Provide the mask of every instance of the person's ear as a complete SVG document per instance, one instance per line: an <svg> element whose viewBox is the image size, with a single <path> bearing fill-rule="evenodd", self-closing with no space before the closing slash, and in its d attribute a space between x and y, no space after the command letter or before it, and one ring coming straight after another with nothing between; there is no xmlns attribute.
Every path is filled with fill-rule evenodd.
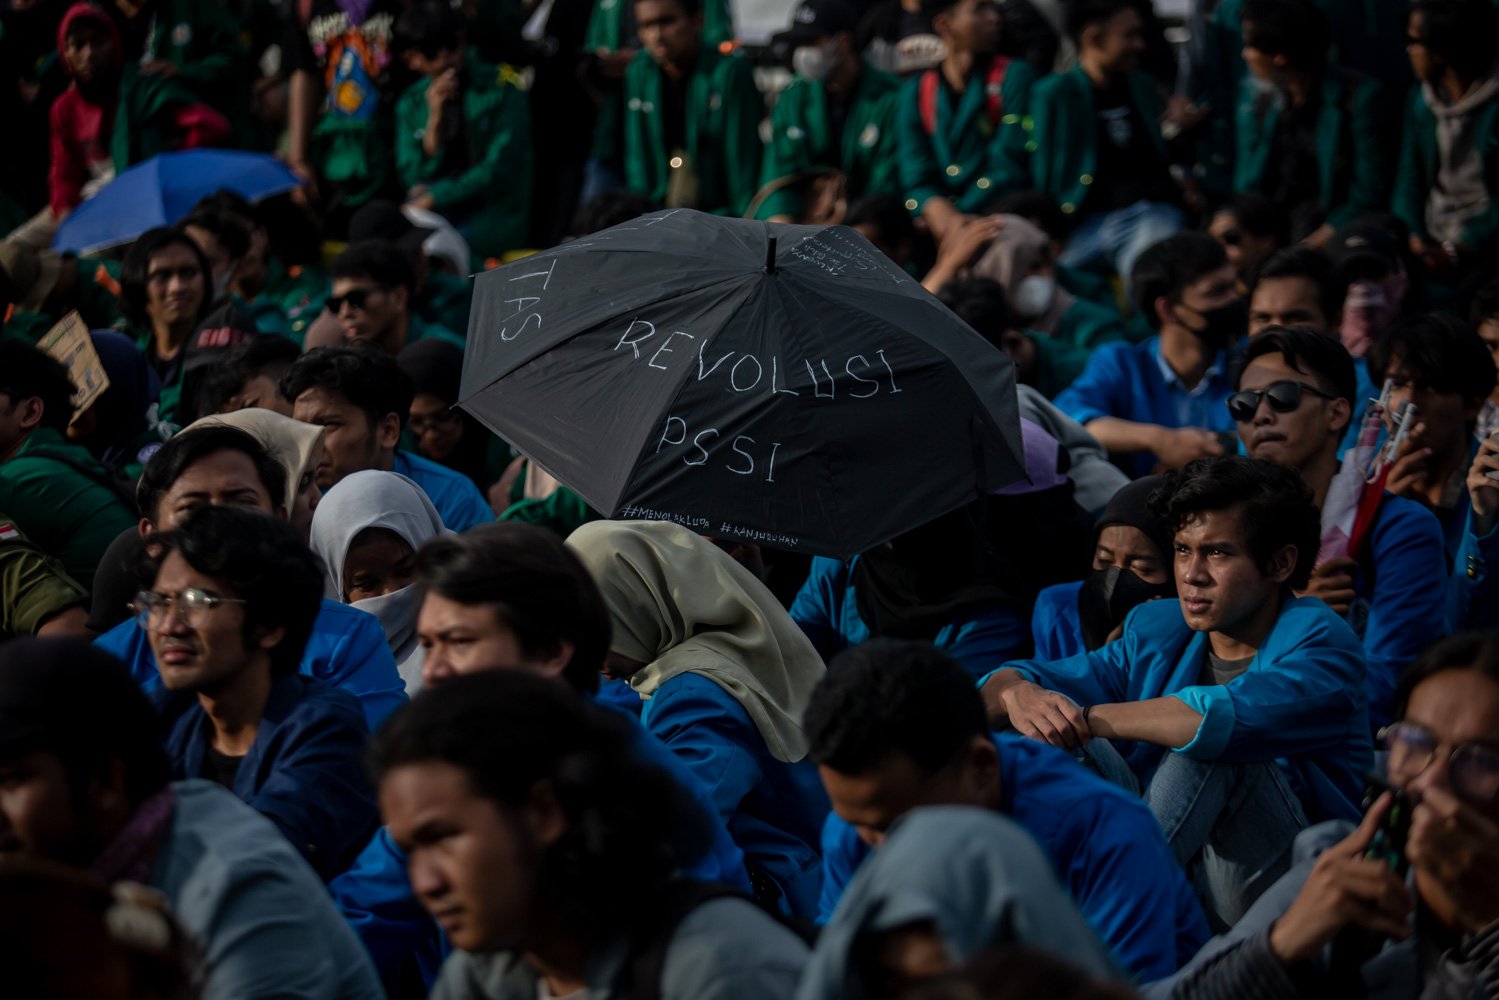
<svg viewBox="0 0 1499 1000"><path fill-rule="evenodd" d="M128 816L134 811L128 795L128 776L125 761L111 756L103 773L90 777L87 799L98 813L107 815Z"/></svg>
<svg viewBox="0 0 1499 1000"><path fill-rule="evenodd" d="M1174 306L1166 296L1159 296L1152 303L1153 309L1159 328L1169 324L1177 325L1177 321L1174 311Z"/></svg>
<svg viewBox="0 0 1499 1000"><path fill-rule="evenodd" d="M1294 545L1286 545L1271 555L1268 577L1278 584L1286 582L1295 571L1298 561L1298 548Z"/></svg>
<svg viewBox="0 0 1499 1000"><path fill-rule="evenodd" d="M152 521L148 518L142 517L138 524L138 532L141 538L145 538L151 535L156 530Z"/></svg>
<svg viewBox="0 0 1499 1000"><path fill-rule="evenodd" d="M998 752L992 739L986 733L973 737L967 750L962 779L965 791L976 803L985 800L998 783L1000 772Z"/></svg>
<svg viewBox="0 0 1499 1000"><path fill-rule="evenodd" d="M572 661L575 650L575 644L567 640L559 640L551 654L545 659L537 663L537 668L542 675L551 678L561 677L563 673Z"/></svg>
<svg viewBox="0 0 1499 1000"><path fill-rule="evenodd" d="M523 819L534 843L545 849L556 843L567 832L567 818L550 779L544 779L532 787L523 810Z"/></svg>
<svg viewBox="0 0 1499 1000"><path fill-rule="evenodd" d="M261 649L269 651L277 647L284 639L286 635L286 630L284 626L277 626L273 628L262 628L257 630L256 645Z"/></svg>
<svg viewBox="0 0 1499 1000"><path fill-rule="evenodd" d="M1336 432L1342 432L1348 427L1352 419L1352 407L1348 400L1339 397L1328 401L1329 428Z"/></svg>
<svg viewBox="0 0 1499 1000"><path fill-rule="evenodd" d="M19 402L15 407L19 424L22 430L31 431L40 426L45 410L45 405L40 397L30 397Z"/></svg>
<svg viewBox="0 0 1499 1000"><path fill-rule="evenodd" d="M410 293L408 289L402 286L397 286L391 290L390 294L394 305L397 310L403 312L407 311L410 300Z"/></svg>
<svg viewBox="0 0 1499 1000"><path fill-rule="evenodd" d="M392 450L396 448L399 442L401 433L401 416L393 412L385 415L374 428L377 446L383 450Z"/></svg>

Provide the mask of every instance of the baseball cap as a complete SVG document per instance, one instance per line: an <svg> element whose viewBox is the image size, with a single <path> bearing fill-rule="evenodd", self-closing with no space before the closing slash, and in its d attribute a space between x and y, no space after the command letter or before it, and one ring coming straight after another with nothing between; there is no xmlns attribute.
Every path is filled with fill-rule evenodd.
<svg viewBox="0 0 1499 1000"><path fill-rule="evenodd" d="M414 254L419 253L425 240L436 230L415 225L405 214L396 202L386 199L373 199L353 213L349 220L348 241L350 246L369 240L384 240L394 242L405 252Z"/></svg>
<svg viewBox="0 0 1499 1000"><path fill-rule="evenodd" d="M1347 278L1350 274L1375 270L1392 273L1400 269L1402 262L1396 235L1388 228L1373 220L1362 220L1351 223L1336 232L1326 248L1339 276Z"/></svg>
<svg viewBox="0 0 1499 1000"><path fill-rule="evenodd" d="M778 36L777 40L792 48L811 44L822 38L846 31L853 31L857 27L858 17L854 9L842 0L803 0L793 9L790 28Z"/></svg>

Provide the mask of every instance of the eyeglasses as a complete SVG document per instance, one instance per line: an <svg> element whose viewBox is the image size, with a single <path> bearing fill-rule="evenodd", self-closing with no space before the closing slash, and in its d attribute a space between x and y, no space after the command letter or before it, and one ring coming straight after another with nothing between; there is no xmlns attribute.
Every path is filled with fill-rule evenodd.
<svg viewBox="0 0 1499 1000"><path fill-rule="evenodd" d="M1461 796L1476 802L1489 802L1499 796L1499 750L1476 743L1465 743L1445 748L1432 733L1423 727L1411 722L1398 722L1380 729L1379 738L1389 753L1388 769L1391 776L1411 780L1426 770L1440 756L1446 757L1453 787Z"/></svg>
<svg viewBox="0 0 1499 1000"><path fill-rule="evenodd" d="M1227 398L1226 404L1232 418L1239 423L1247 423L1253 420L1262 399L1268 401L1273 411L1283 413L1293 412L1300 406L1303 392L1309 392L1324 399L1332 399L1336 397L1313 386L1291 380L1280 380L1260 390L1245 390L1234 393Z"/></svg>
<svg viewBox="0 0 1499 1000"><path fill-rule="evenodd" d="M414 436L421 437L430 430L451 426L461 419L460 413L452 410L443 410L430 416L409 418L407 425Z"/></svg>
<svg viewBox="0 0 1499 1000"><path fill-rule="evenodd" d="M187 588L175 596L153 591L142 591L137 594L130 606L140 627L148 629L167 620L175 607L178 618L190 629L200 628L205 623L208 613L223 604L245 604L245 599L225 598L197 588Z"/></svg>
<svg viewBox="0 0 1499 1000"><path fill-rule="evenodd" d="M326 306L331 313L336 316L342 311L342 306L347 302L353 309L362 311L366 306L369 297L377 292L384 292L385 288L356 288L350 290L341 296L330 296L326 301Z"/></svg>

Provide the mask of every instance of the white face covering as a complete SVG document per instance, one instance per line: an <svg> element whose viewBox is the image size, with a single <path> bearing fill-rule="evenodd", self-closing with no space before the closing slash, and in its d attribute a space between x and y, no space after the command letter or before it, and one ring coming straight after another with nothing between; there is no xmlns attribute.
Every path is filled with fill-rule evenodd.
<svg viewBox="0 0 1499 1000"><path fill-rule="evenodd" d="M411 584L394 592L353 602L350 606L376 616L385 632L389 646L397 664L398 671L406 685L408 695L413 694L420 685L422 657L423 650L417 641L415 627L423 595L419 585Z"/></svg>
<svg viewBox="0 0 1499 1000"><path fill-rule="evenodd" d="M819 81L825 80L837 64L836 51L837 41L830 41L822 47L812 46L802 46L795 49L792 54L792 63L794 72L810 80Z"/></svg>
<svg viewBox="0 0 1499 1000"><path fill-rule="evenodd" d="M1032 319L1043 315L1053 302L1057 290L1054 276L1037 274L1028 276L1021 280L1014 295L1013 308L1017 315L1024 319Z"/></svg>

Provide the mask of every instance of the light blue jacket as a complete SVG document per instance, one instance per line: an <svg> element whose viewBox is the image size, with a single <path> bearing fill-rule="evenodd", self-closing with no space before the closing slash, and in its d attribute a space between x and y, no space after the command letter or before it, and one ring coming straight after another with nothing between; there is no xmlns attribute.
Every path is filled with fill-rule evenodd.
<svg viewBox="0 0 1499 1000"><path fill-rule="evenodd" d="M460 533L476 525L495 521L494 511L469 477L438 463L404 450L397 450L394 456L392 470L413 480L422 488L438 511L444 524L449 530Z"/></svg>
<svg viewBox="0 0 1499 1000"><path fill-rule="evenodd" d="M1482 525L1470 509L1468 523L1458 550L1448 590L1446 615L1448 630L1454 632L1479 628L1493 628L1499 621L1499 527L1494 524ZM1485 533L1479 533L1483 527L1489 528Z"/></svg>
<svg viewBox="0 0 1499 1000"><path fill-rule="evenodd" d="M1035 650L1034 658L1043 661L1057 660L1086 652L1081 629L1078 601L1082 580L1046 587L1038 593L1032 611L1031 626Z"/></svg>
<svg viewBox="0 0 1499 1000"><path fill-rule="evenodd" d="M324 598L300 663L299 672L345 690L359 700L371 732L385 719L407 701L404 685L398 673L383 628L374 616L355 608ZM96 639L94 644L122 659L147 695L161 689L159 674L146 633L132 617Z"/></svg>
<svg viewBox="0 0 1499 1000"><path fill-rule="evenodd" d="M1091 772L1063 751L1013 735L993 734L1000 761L1001 812L1034 837L1086 919L1122 965L1141 983L1171 975L1194 955L1209 937L1206 920L1180 865L1176 863L1151 812L1141 799ZM827 923L853 874L870 851L853 826L831 813L823 830L824 877L818 922Z"/></svg>
<svg viewBox="0 0 1499 1000"><path fill-rule="evenodd" d="M1209 634L1192 630L1182 616L1179 601L1159 600L1139 605L1126 619L1122 638L1093 652L1050 662L1031 660L1006 664L1031 680L1087 706L1174 696L1203 716L1196 733L1189 743L1171 750L1194 759L1239 762L1278 761L1312 821L1359 817L1365 776L1374 762L1368 718L1364 654L1361 642L1348 625L1318 598L1289 598L1247 671L1225 685L1199 683L1207 663ZM1149 743L1119 743L1119 750L1145 786L1167 749Z"/></svg>

